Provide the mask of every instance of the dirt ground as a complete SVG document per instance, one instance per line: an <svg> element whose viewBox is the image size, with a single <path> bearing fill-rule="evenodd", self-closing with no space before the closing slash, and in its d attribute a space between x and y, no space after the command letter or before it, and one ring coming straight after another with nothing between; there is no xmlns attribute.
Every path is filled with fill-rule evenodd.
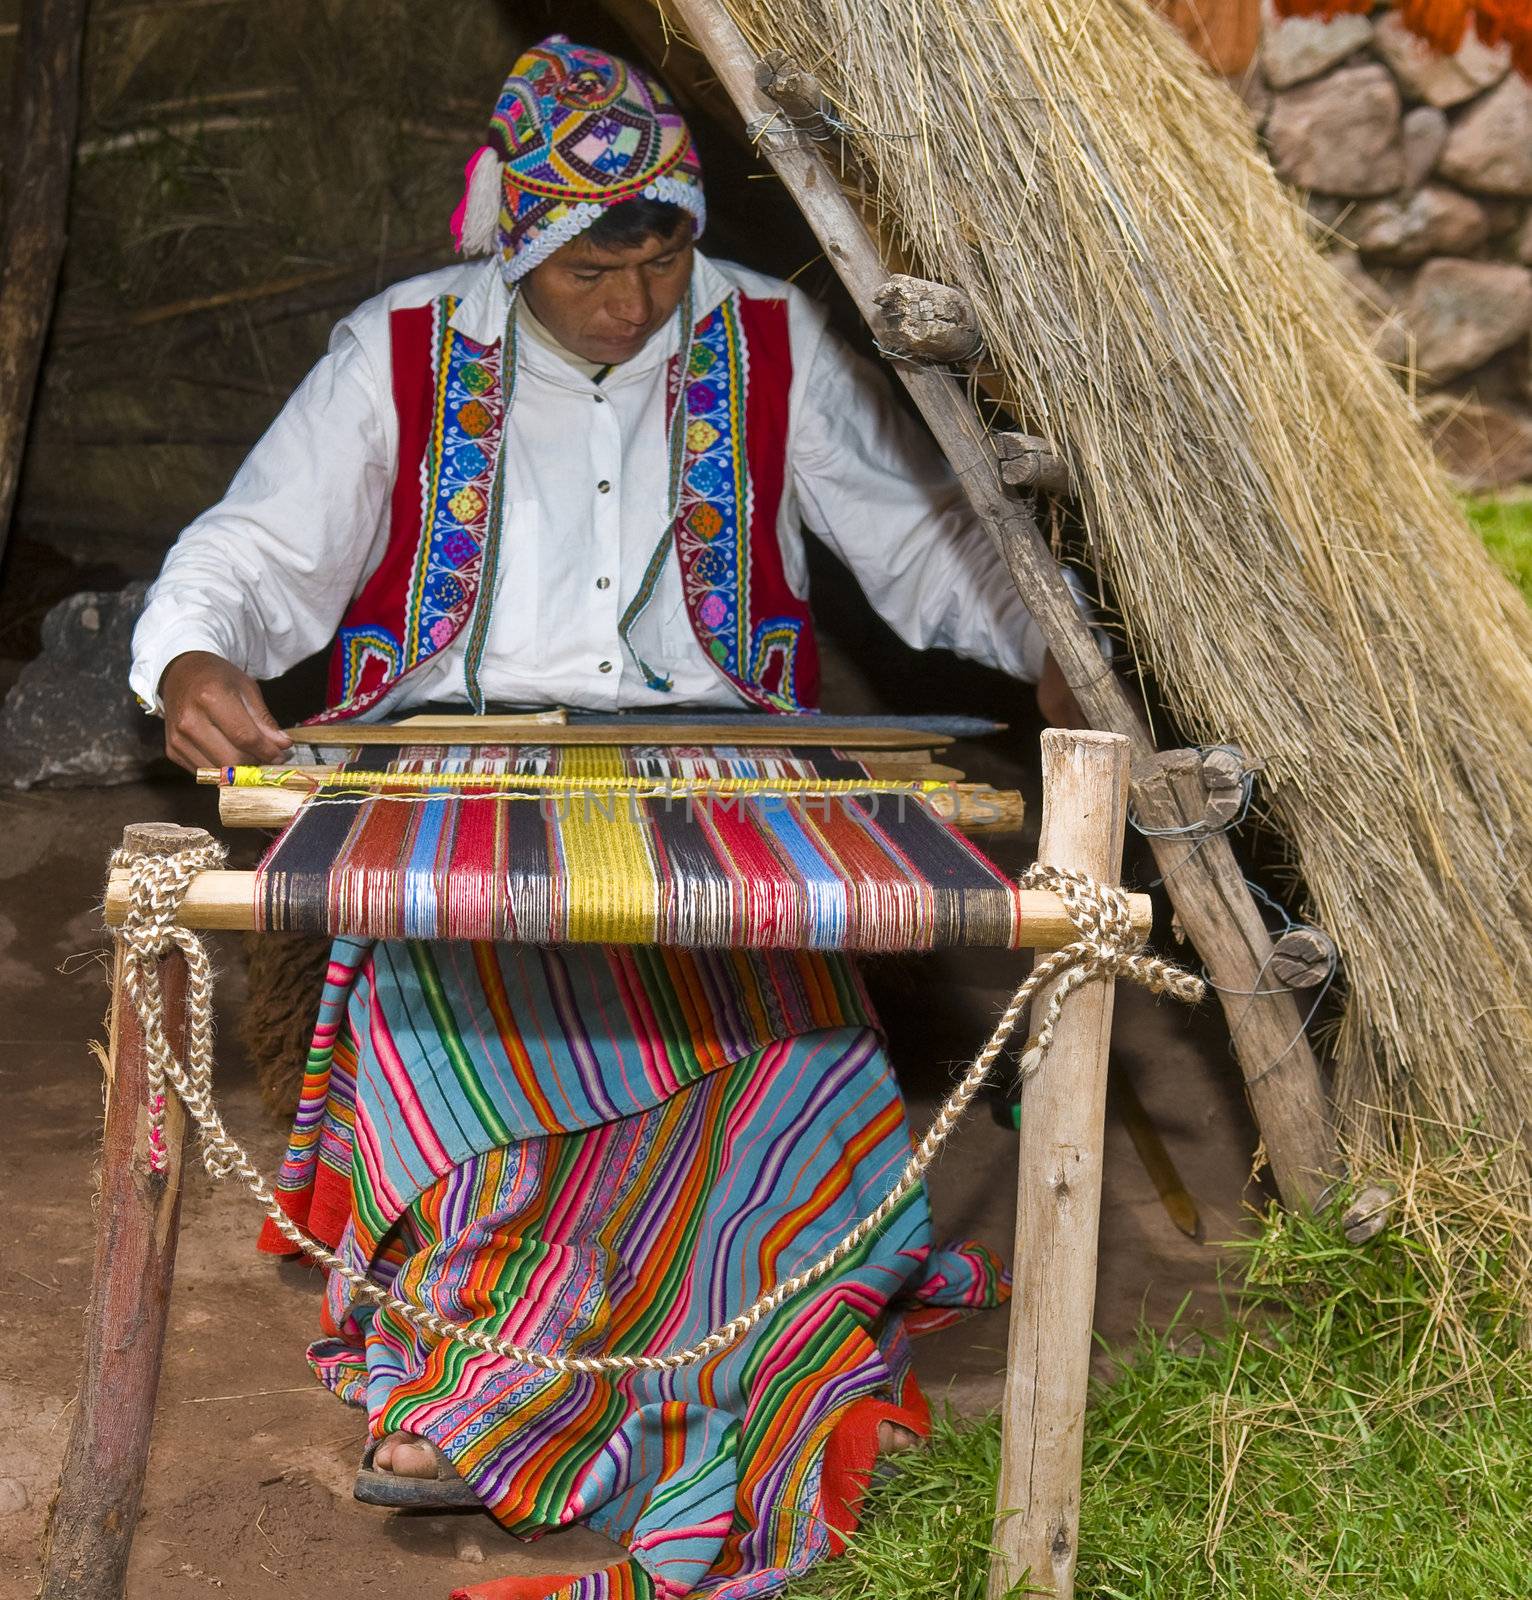
<svg viewBox="0 0 1532 1600"><path fill-rule="evenodd" d="M302 1351L316 1324L316 1278L298 1267L274 1267L252 1250L258 1215L243 1191L212 1183L196 1165L188 1186L163 1382L129 1589L135 1600L325 1594L332 1600L373 1595L443 1597L456 1585L514 1571L580 1570L609 1559L607 1542L582 1530L519 1545L482 1514L396 1515L357 1504L350 1496L364 1425L309 1378ZM6 1111L0 1239L0 1408L7 1446L0 1460L0 1600L36 1594L39 1536L69 1429L92 1249L92 1179L101 1104L101 1074L87 1042L103 1037L105 939L96 910L106 854L130 820L212 821L211 791L173 783L0 797L0 1075ZM1199 1206L1208 1241L1228 1238L1241 1227L1254 1139L1223 1033L1215 1023L1131 992L1120 995L1114 1071L1130 1075ZM1163 1326L1187 1297L1197 1313L1218 1316L1220 1250L1175 1230L1115 1116L1109 1125L1096 1326L1107 1341L1127 1340L1141 1316ZM969 1058L1020 972L1014 956L989 952L902 962L874 972L916 1128L923 1126L955 1063ZM1015 1138L984 1111L962 1129L932 1184L938 1228L1010 1249ZM920 1374L930 1393L969 1413L997 1405L1003 1384L1005 1312L989 1312L923 1343ZM222 1051L218 1086L229 1122L271 1169L284 1134L260 1109L248 1071L230 1041ZM223 1038L243 988L238 945L219 944ZM1016 866L1024 849L1019 839L996 855Z"/></svg>

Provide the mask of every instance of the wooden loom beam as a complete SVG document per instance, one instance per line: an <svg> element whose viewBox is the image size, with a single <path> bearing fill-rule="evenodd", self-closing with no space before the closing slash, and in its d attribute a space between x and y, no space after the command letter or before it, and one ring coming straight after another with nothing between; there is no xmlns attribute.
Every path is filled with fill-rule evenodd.
<svg viewBox="0 0 1532 1600"><path fill-rule="evenodd" d="M1018 791L998 790L986 785L953 782L920 797L933 814L969 834L1018 832L1025 822L1025 799ZM278 787L244 787L229 785L219 789L219 820L228 827L281 828L295 818L306 796L298 790ZM899 774L896 781L904 781L905 774Z"/></svg>
<svg viewBox="0 0 1532 1600"><path fill-rule="evenodd" d="M1268 977L1272 945L1226 836L1217 832L1195 840L1173 832L1199 823L1206 806L1200 784L1195 796L1178 768L1165 772L1144 717L1114 673L1108 670L1027 502L1016 498L1003 481L996 445L958 381L938 370L902 362L894 367L961 482L978 517L1004 556L1014 581L1091 725L1129 738L1133 760L1133 802L1138 822L1145 827L1181 926L1192 941L1223 1006L1257 1125L1279 1189L1288 1205L1314 1205L1340 1167L1319 1069L1292 994ZM758 59L718 0L669 0L669 6L703 54L796 203L870 328L880 327L879 296L890 276L858 202L846 193L817 142L800 134L757 82Z"/></svg>
<svg viewBox="0 0 1532 1600"><path fill-rule="evenodd" d="M1114 985L1109 979L1084 984L1065 1002L1041 1069L1022 1086L1014 1264L996 1523L988 1595L1002 1600L1025 1575L1031 1588L1071 1600L1077 1554L1084 1422L1090 1367L1104 1145L1104 1126ZM1060 868L1078 870L1107 885L1120 882L1131 755L1127 739L1111 734L1049 730L1042 735L1043 782L1040 857ZM1050 990L1034 1001L1033 1018L1040 1016Z"/></svg>
<svg viewBox="0 0 1532 1600"><path fill-rule="evenodd" d="M149 1166L147 1057L136 1013L123 988L124 958L119 945L114 959L96 1248L87 1310L83 1372L57 1493L46 1527L40 1600L119 1600L125 1589L128 1563L142 1492L164 1344L177 1240L184 1168L185 1112L173 1094L168 1097L163 1120L167 1163L161 1173ZM187 964L177 950L160 963L166 1038L178 1056L185 1054ZM145 824L126 827L123 849L136 854L165 855L211 842L204 830L169 824Z"/></svg>
<svg viewBox="0 0 1532 1600"><path fill-rule="evenodd" d="M199 873L191 883L178 920L182 926L202 930L255 931L255 872L232 870L209 870ZM1077 934L1061 899L1050 891L1020 891L1021 944L1028 948L1058 949L1072 941ZM104 915L108 926L121 926L128 908L128 873L116 868L109 876L105 898ZM1147 895L1129 895L1129 904L1134 928L1146 936L1152 919L1152 903Z"/></svg>

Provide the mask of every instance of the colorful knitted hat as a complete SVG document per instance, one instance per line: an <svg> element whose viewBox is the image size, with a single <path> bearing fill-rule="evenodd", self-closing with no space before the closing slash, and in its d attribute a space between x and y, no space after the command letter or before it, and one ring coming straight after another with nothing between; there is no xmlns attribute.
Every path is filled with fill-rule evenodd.
<svg viewBox="0 0 1532 1600"><path fill-rule="evenodd" d="M620 59L555 34L528 50L515 64L493 113L488 141L467 164L465 195L453 218L454 238L462 254L498 254L507 283L512 285L589 226L606 210L630 199L649 198L674 203L692 214L694 238L703 232L705 213L700 164L689 129L660 82Z"/></svg>

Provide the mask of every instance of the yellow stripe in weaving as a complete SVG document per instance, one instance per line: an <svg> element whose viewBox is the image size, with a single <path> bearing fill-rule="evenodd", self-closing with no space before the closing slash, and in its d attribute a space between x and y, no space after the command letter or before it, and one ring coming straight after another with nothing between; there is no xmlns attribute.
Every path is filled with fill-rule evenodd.
<svg viewBox="0 0 1532 1600"><path fill-rule="evenodd" d="M633 943L654 939L659 910L659 883L640 812L630 792L602 780L621 779L622 754L611 747L566 747L559 761L570 792L553 806L569 895L569 939L574 942Z"/></svg>

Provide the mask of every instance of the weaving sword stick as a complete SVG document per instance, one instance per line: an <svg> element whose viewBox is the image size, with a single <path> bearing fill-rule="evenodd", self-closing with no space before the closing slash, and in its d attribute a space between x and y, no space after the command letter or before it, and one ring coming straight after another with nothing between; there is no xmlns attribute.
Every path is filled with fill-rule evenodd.
<svg viewBox="0 0 1532 1600"><path fill-rule="evenodd" d="M764 715L757 717L722 717L705 721L617 719L612 722L576 722L537 728L536 737L547 744L564 745L665 744L683 735L689 743L754 743L760 736L751 724L772 724L768 738L781 739L783 717ZM468 725L454 718L396 725L346 723L328 727L304 726L287 730L294 743L318 746L395 745L404 737L417 744L511 743L527 731L524 726L507 728L490 716ZM957 735L937 725L861 722L853 718L792 717L791 739L795 746L856 746L872 749L906 749L948 745Z"/></svg>

